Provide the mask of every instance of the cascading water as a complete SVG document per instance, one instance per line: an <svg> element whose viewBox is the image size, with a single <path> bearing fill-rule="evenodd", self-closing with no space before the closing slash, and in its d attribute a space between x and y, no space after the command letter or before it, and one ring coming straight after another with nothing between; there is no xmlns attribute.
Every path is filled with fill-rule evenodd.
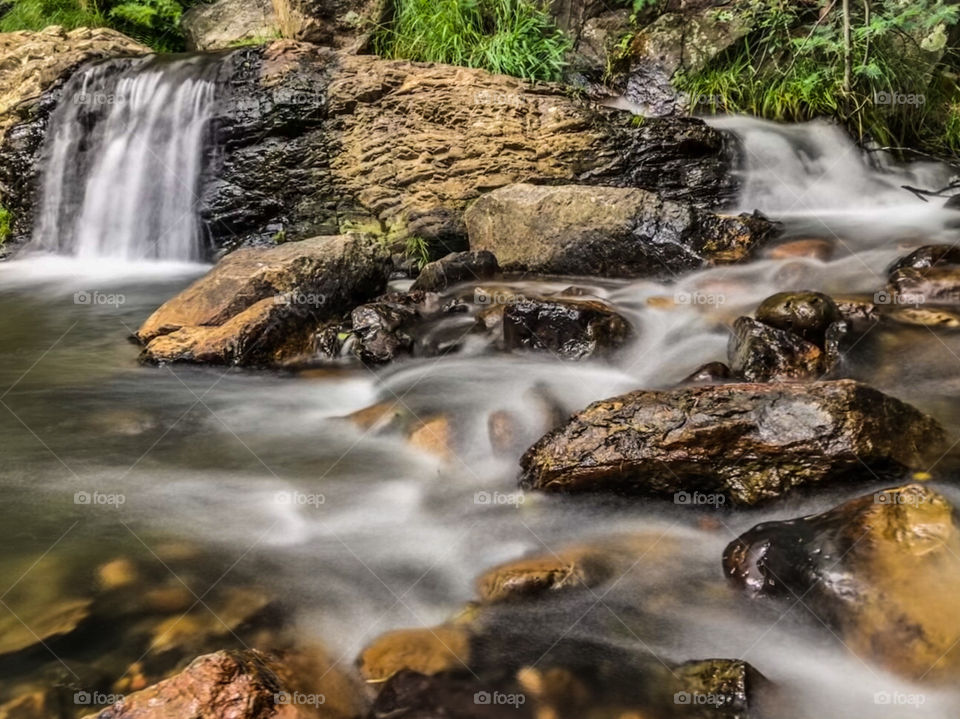
<svg viewBox="0 0 960 719"><path fill-rule="evenodd" d="M32 245L35 249L89 259L193 261L200 258L200 232L196 215L196 201L208 130L213 113L219 65L218 58L200 57L172 60L150 57L136 60L118 60L97 64L75 75L65 87L60 105L53 115L44 150L41 194Z"/></svg>

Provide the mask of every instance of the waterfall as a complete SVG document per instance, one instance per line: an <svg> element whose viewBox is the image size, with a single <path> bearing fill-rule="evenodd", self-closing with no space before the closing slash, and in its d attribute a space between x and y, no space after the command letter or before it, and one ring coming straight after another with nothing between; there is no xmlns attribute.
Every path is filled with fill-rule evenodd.
<svg viewBox="0 0 960 719"><path fill-rule="evenodd" d="M85 259L108 258L130 261L144 260L191 261L201 257L201 238L197 215L199 180L203 168L206 140L214 107L219 58L198 56L171 60L157 57L101 62L75 74L64 87L62 98L51 118L42 156L43 168L38 209L31 246L37 249Z"/></svg>

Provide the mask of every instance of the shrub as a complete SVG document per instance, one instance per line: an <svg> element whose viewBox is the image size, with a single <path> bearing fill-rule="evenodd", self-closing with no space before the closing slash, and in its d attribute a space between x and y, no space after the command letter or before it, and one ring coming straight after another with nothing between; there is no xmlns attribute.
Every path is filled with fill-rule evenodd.
<svg viewBox="0 0 960 719"><path fill-rule="evenodd" d="M551 18L541 7L530 0L394 0L392 20L375 31L373 39L374 51L385 57L461 65L534 80L556 80L560 78L571 42L554 24Z"/></svg>

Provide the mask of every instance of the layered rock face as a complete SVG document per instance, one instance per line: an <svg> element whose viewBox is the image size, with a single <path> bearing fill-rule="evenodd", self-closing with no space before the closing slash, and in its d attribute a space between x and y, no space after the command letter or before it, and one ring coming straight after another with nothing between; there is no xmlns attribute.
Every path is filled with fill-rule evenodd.
<svg viewBox="0 0 960 719"><path fill-rule="evenodd" d="M849 649L911 679L955 681L960 672L960 623L954 606L960 586L960 536L955 509L944 496L923 485L911 484L857 498L827 512L794 520L764 523L750 530L728 546L724 554L724 567L731 580L753 599L778 598L790 603L802 596L805 605L836 632Z"/></svg>
<svg viewBox="0 0 960 719"><path fill-rule="evenodd" d="M525 487L556 491L620 491L661 495L694 490L719 493L733 504L756 504L803 485L922 467L937 459L945 434L936 422L905 403L856 382L843 380L802 384L748 384L696 387L660 392L640 391L592 404L531 447L521 460Z"/></svg>

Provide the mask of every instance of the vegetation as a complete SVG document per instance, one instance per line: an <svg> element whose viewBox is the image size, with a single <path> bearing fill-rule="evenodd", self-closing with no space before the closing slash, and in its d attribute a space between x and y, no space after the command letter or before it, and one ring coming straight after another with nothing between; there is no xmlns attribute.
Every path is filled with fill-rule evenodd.
<svg viewBox="0 0 960 719"><path fill-rule="evenodd" d="M0 247L4 244L10 236L12 231L12 217L10 211L1 205L0 206Z"/></svg>
<svg viewBox="0 0 960 719"><path fill-rule="evenodd" d="M394 0L392 20L375 31L373 39L374 51L385 57L435 62L481 68L494 72L535 80L558 80L565 65L566 52L572 47L569 38L555 26L548 13L532 0Z"/></svg>
<svg viewBox="0 0 960 719"><path fill-rule="evenodd" d="M69 30L79 27L111 27L161 52L171 52L184 49L184 39L180 26L181 13L196 0L12 0L0 6L0 33L21 30L39 30L50 25L60 25Z"/></svg>
<svg viewBox="0 0 960 719"><path fill-rule="evenodd" d="M420 270L431 261L432 253L430 245L425 239L417 236L411 236L405 240L405 256L415 261Z"/></svg>
<svg viewBox="0 0 960 719"><path fill-rule="evenodd" d="M777 120L796 121L831 115L846 123L856 135L886 145L915 145L935 151L960 150L960 99L953 81L935 70L941 59L953 60L954 49L946 41L960 14L960 7L937 0L917 0L905 3L898 0L865 0L844 14L838 2L810 5L783 0L756 0L754 32L699 73L677 77L677 85L690 94L693 107L723 112L746 113Z"/></svg>

